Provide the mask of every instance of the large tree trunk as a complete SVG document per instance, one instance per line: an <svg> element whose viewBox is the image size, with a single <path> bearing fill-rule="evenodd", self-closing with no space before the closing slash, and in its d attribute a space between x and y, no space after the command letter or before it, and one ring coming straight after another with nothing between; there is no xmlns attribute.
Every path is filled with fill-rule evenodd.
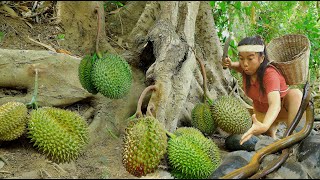
<svg viewBox="0 0 320 180"><path fill-rule="evenodd" d="M205 2L163 1L158 2L152 1L146 2L134 1L114 12L106 19L106 23L109 27L108 32L114 38L113 42L125 42L116 45L121 46L116 53L122 54L132 66L136 67L146 74L146 85L155 84L157 88L146 101L148 108L157 119L165 125L166 129L172 132L183 122L190 122L191 118L191 111L195 105L201 101L203 96L203 78L195 56L199 57L204 62L208 79L208 85L209 97L214 100L219 96L229 94L236 84L229 70L223 70L221 64L222 48L216 30L209 3ZM77 45L83 45L82 51L88 52L94 50L97 24L94 8L97 6L101 7L103 4L96 2L60 2L61 21L64 26L72 29L66 30L66 35L70 34ZM106 32L102 31L100 44L105 43L103 49L113 49L108 47ZM118 19L118 28L107 20ZM76 17L71 20L65 17ZM64 16L62 12L69 13ZM104 24L100 29L105 29ZM80 25L85 28L79 29ZM234 94L240 98L241 99L240 95Z"/></svg>
<svg viewBox="0 0 320 180"><path fill-rule="evenodd" d="M216 32L210 6L208 2L148 2L137 23L130 34L128 42L132 42L129 62L133 65L139 66L142 70L146 71L146 82L156 84L158 89L152 93L148 106L155 117L164 124L169 131L174 131L182 120L187 121L191 120L191 111L195 104L201 101L203 93L202 84L203 84L202 77L192 48L196 48L196 55L204 61L208 80L209 95L211 99L215 99L221 95L227 95L231 90L233 85L232 76L228 70L223 70L221 64L222 48Z"/></svg>

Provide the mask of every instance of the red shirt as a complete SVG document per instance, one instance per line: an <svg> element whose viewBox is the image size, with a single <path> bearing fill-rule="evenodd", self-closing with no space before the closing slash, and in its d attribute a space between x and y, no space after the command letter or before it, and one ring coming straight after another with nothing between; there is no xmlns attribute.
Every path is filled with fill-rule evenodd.
<svg viewBox="0 0 320 180"><path fill-rule="evenodd" d="M288 86L286 83L285 79L282 74L278 71L272 66L268 66L265 72L263 80L263 86L264 84L266 94L262 94L262 92L260 92L260 86L258 81L254 82L251 81L251 85L248 92L246 90L246 80L244 71L242 74L243 80L243 88L247 96L251 98L253 101L253 108L260 112L267 112L269 105L268 106L268 101L267 94L273 91L280 91L280 95L281 99L287 94L288 90Z"/></svg>

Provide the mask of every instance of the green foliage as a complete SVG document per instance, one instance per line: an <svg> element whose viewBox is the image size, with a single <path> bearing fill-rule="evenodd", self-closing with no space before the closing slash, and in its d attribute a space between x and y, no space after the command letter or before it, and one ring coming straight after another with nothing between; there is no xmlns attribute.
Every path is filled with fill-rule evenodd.
<svg viewBox="0 0 320 180"><path fill-rule="evenodd" d="M58 34L57 37L58 40L64 40L65 38L65 34Z"/></svg>
<svg viewBox="0 0 320 180"><path fill-rule="evenodd" d="M120 1L105 1L104 4L104 10L107 10L109 6L110 7L115 6L118 8L118 7L122 7L125 5Z"/></svg>
<svg viewBox="0 0 320 180"><path fill-rule="evenodd" d="M310 55L309 68L311 76L311 82L315 77L315 71L320 67L320 42L319 7L317 7L317 1L211 1L210 4L213 9L213 15L219 38L223 43L225 40L227 35L224 31L234 32L234 40L230 46L229 55L233 60L237 60L236 47L238 41L247 36L261 35L267 44L269 42L274 38L287 34L303 34L307 36L311 43L311 51Z"/></svg>
<svg viewBox="0 0 320 180"><path fill-rule="evenodd" d="M0 32L0 42L1 42L5 35L5 33L1 31Z"/></svg>

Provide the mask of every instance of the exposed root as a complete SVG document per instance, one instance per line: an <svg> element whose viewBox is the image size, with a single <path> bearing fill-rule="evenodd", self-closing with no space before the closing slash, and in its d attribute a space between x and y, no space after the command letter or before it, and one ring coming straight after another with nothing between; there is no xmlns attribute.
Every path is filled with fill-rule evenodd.
<svg viewBox="0 0 320 180"><path fill-rule="evenodd" d="M2 161L7 165L9 165L8 161L1 155L0 158L1 162Z"/></svg>
<svg viewBox="0 0 320 180"><path fill-rule="evenodd" d="M44 179L47 178L52 178L52 177L46 170L42 169L38 170L40 171L40 177Z"/></svg>

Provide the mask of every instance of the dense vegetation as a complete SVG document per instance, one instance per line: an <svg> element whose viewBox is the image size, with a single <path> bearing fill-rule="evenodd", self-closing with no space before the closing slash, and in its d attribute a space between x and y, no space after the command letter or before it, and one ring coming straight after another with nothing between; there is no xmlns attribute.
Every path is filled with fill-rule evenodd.
<svg viewBox="0 0 320 180"><path fill-rule="evenodd" d="M317 72L320 67L320 25L319 21L320 17L319 1L210 1L213 11L213 15L221 42L224 42L229 33L226 32L232 32L234 35L229 52L231 59L236 60L236 45L241 39L247 36L259 35L263 37L266 43L270 42L274 38L287 34L295 33L296 34L302 34L308 37L311 43L311 50L309 63L310 77L312 82L320 72Z"/></svg>

